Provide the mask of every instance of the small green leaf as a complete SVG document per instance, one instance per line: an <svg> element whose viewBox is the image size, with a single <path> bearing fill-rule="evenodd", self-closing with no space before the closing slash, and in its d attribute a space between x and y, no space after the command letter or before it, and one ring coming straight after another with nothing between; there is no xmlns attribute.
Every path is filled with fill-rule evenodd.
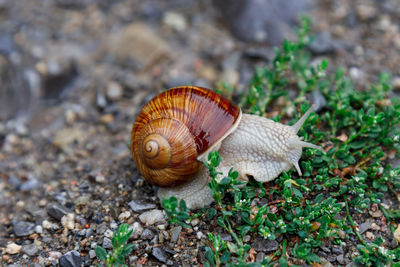
<svg viewBox="0 0 400 267"><path fill-rule="evenodd" d="M102 261L106 261L107 259L107 254L106 250L102 247L101 246L97 246L95 249L96 256Z"/></svg>

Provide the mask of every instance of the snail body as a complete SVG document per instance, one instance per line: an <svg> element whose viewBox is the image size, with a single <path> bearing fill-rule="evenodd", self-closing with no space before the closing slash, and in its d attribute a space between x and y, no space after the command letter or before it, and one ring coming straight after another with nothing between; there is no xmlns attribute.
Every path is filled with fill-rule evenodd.
<svg viewBox="0 0 400 267"><path fill-rule="evenodd" d="M158 193L159 198L174 196L180 199L185 199L187 206L192 209L212 204L213 198L207 186L210 178L207 170L202 162L206 161L209 152L217 150L223 159L216 170L226 176L232 166L239 174L239 179L246 181L251 177L261 182L265 182L275 179L282 171L288 171L293 165L301 176L301 172L298 162L301 156L302 147L321 148L313 144L301 141L297 133L312 110L307 111L295 125L289 126L256 115L242 114L239 108L220 95L208 89L191 86L183 86L170 89L158 95L143 107L132 128L131 152L137 167L146 180L153 184L160 186Z"/></svg>

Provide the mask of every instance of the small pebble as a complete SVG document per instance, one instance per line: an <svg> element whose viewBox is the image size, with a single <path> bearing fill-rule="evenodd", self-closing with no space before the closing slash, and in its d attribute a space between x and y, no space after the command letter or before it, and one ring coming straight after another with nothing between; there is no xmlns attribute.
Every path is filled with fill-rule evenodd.
<svg viewBox="0 0 400 267"><path fill-rule="evenodd" d="M95 250L89 250L89 255L90 259L92 259L96 257L96 253Z"/></svg>
<svg viewBox="0 0 400 267"><path fill-rule="evenodd" d="M59 263L61 267L77 267L81 266L82 262L82 259L78 251L73 250L68 252L59 258Z"/></svg>
<svg viewBox="0 0 400 267"><path fill-rule="evenodd" d="M145 229L141 235L140 238L144 240L150 240L154 237L154 233L150 230L149 229Z"/></svg>
<svg viewBox="0 0 400 267"><path fill-rule="evenodd" d="M398 226L394 232L394 236L397 241L400 242L400 224L398 224Z"/></svg>
<svg viewBox="0 0 400 267"><path fill-rule="evenodd" d="M336 254L343 254L344 252L342 248L338 247L332 247L332 252Z"/></svg>
<svg viewBox="0 0 400 267"><path fill-rule="evenodd" d="M342 254L340 255L338 255L337 258L336 258L340 265L341 264L345 264L344 257L344 255Z"/></svg>
<svg viewBox="0 0 400 267"><path fill-rule="evenodd" d="M278 242L274 240L270 240L262 238L256 238L254 242L253 242L251 246L257 251L261 251L267 253L269 253L275 251L279 248L279 244Z"/></svg>
<svg viewBox="0 0 400 267"><path fill-rule="evenodd" d="M191 220L190 224L193 226L195 226L201 221L197 218L193 218L195 219Z"/></svg>
<svg viewBox="0 0 400 267"><path fill-rule="evenodd" d="M339 236L341 239L345 239L346 238L346 234L345 231L341 230L338 230L337 232Z"/></svg>
<svg viewBox="0 0 400 267"><path fill-rule="evenodd" d="M102 184L106 182L106 178L100 173L101 174L97 174L95 177L95 181L98 183Z"/></svg>
<svg viewBox="0 0 400 267"><path fill-rule="evenodd" d="M167 262L167 255L164 250L165 249L163 249L159 247L156 247L152 249L152 253L151 254L159 261L165 263Z"/></svg>
<svg viewBox="0 0 400 267"><path fill-rule="evenodd" d="M264 254L266 253L260 252L258 254L257 252L256 261L257 262L262 262L264 259L266 255Z"/></svg>
<svg viewBox="0 0 400 267"><path fill-rule="evenodd" d="M9 243L5 249L5 253L13 255L13 254L17 254L21 252L21 250L22 246L18 245L15 243L10 243L10 245Z"/></svg>
<svg viewBox="0 0 400 267"><path fill-rule="evenodd" d="M370 239L371 240L375 239L375 237L373 233L368 231L365 233L366 238Z"/></svg>
<svg viewBox="0 0 400 267"><path fill-rule="evenodd" d="M62 253L58 251L50 251L49 253L48 251L49 258L47 258L51 261L57 261L62 255Z"/></svg>
<svg viewBox="0 0 400 267"><path fill-rule="evenodd" d="M118 217L119 221L123 221L129 218L130 218L131 214L129 211L125 211L127 212L122 212Z"/></svg>
<svg viewBox="0 0 400 267"><path fill-rule="evenodd" d="M203 233L199 231L199 233L198 231L196 235L198 239L200 239L205 235Z"/></svg>
<svg viewBox="0 0 400 267"><path fill-rule="evenodd" d="M178 239L182 229L182 226L177 226L171 229L171 242L176 243Z"/></svg>
<svg viewBox="0 0 400 267"><path fill-rule="evenodd" d="M30 222L24 221L18 221L15 223L13 223L13 227L14 233L17 237L20 237L27 236L33 233L35 228L35 224Z"/></svg>
<svg viewBox="0 0 400 267"><path fill-rule="evenodd" d="M163 22L166 26L171 28L177 31L183 31L186 29L187 25L186 19L182 14L174 12L166 12L163 19Z"/></svg>
<svg viewBox="0 0 400 267"><path fill-rule="evenodd" d="M30 245L26 245L22 246L22 252L28 255L29 256L33 256L37 255L39 251L39 247L37 245L33 244L28 244Z"/></svg>
<svg viewBox="0 0 400 267"><path fill-rule="evenodd" d="M156 209L142 213L139 217L140 221L146 224L147 225L152 225L156 223L157 222L163 221L165 217L163 211Z"/></svg>
<svg viewBox="0 0 400 267"><path fill-rule="evenodd" d="M134 239L138 239L141 235L142 234L144 229L143 228L139 222L134 222L132 226L131 227L132 231L133 230L132 234L132 238Z"/></svg>
<svg viewBox="0 0 400 267"><path fill-rule="evenodd" d="M107 249L111 249L112 247L112 243L111 239L110 239L106 237L104 237L103 242L102 244L103 248Z"/></svg>
<svg viewBox="0 0 400 267"><path fill-rule="evenodd" d="M123 94L123 90L122 86L119 83L112 81L108 83L107 88L106 94L108 99L116 101L117 100L121 99Z"/></svg>
<svg viewBox="0 0 400 267"><path fill-rule="evenodd" d="M370 227L371 226L371 222L366 222L362 223L359 227L359 231L361 235L362 234L367 231Z"/></svg>
<svg viewBox="0 0 400 267"><path fill-rule="evenodd" d="M71 212L70 210L66 208L56 204L51 203L47 205L46 210L48 215L58 221L60 221L63 216L66 215Z"/></svg>
<svg viewBox="0 0 400 267"><path fill-rule="evenodd" d="M147 210L154 209L156 206L154 204L148 203L144 203L140 201L136 200L133 200L128 203L128 204L133 211L136 212L142 212Z"/></svg>
<svg viewBox="0 0 400 267"><path fill-rule="evenodd" d="M108 229L104 232L104 236L109 237L107 238L112 238L113 234L113 231L109 229Z"/></svg>
<svg viewBox="0 0 400 267"><path fill-rule="evenodd" d="M399 92L400 92L400 77L394 77L392 81L393 90Z"/></svg>
<svg viewBox="0 0 400 267"><path fill-rule="evenodd" d="M61 223L65 229L72 230L75 228L75 223L74 225L75 219L75 215L73 213L69 213L67 214L61 218Z"/></svg>

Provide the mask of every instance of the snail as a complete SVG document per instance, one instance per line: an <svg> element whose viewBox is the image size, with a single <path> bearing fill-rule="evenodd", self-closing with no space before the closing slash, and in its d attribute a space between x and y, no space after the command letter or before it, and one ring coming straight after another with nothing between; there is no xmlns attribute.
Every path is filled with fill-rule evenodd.
<svg viewBox="0 0 400 267"><path fill-rule="evenodd" d="M158 195L160 199L166 197L175 196L179 199L184 199L188 208L193 209L209 205L214 201L207 185L210 180L208 170L203 163L207 160L209 152L218 150L222 160L216 170L226 176L231 168L237 171L240 180L247 181L251 177L260 182L265 182L273 180L282 172L291 169L293 165L300 176L302 174L298 162L301 156L303 147L322 149L318 146L301 140L297 133L311 112L311 107L293 126L288 126L257 115L243 114L239 108L221 95L208 89L194 86L183 86L172 88L157 95L144 106L132 127L131 142L131 152L136 166L145 179L152 184L159 186Z"/></svg>

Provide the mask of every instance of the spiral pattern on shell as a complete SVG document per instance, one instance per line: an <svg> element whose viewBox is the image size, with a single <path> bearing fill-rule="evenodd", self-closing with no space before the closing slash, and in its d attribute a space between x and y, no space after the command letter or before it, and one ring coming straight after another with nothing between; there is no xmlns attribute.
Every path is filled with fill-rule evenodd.
<svg viewBox="0 0 400 267"><path fill-rule="evenodd" d="M136 120L132 128L131 153L139 171L150 183L164 187L182 183L192 178L202 163L197 160L198 156L206 152L212 146L220 141L238 122L240 115L240 109L234 105L229 100L214 92L204 88L189 86L183 86L170 89L158 95L145 105Z"/></svg>

